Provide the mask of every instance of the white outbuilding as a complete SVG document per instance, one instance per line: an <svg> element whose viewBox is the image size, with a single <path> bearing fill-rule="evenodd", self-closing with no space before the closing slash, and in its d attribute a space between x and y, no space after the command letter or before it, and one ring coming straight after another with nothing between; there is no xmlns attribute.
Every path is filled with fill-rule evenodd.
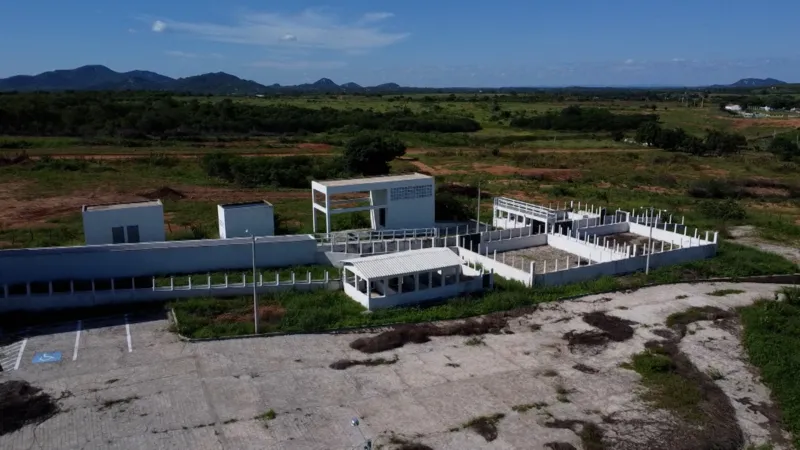
<svg viewBox="0 0 800 450"><path fill-rule="evenodd" d="M370 211L372 230L389 230L427 228L435 227L435 185L434 178L425 174L414 173L414 174L338 180L312 181L312 198L313 230L317 231L317 211L323 212L325 219L325 233L331 233L331 215L364 211ZM357 198L354 193L367 193L367 197ZM343 194L352 194L338 199L332 197Z"/></svg>
<svg viewBox="0 0 800 450"><path fill-rule="evenodd" d="M370 310L420 303L432 300L455 297L484 289L484 272L468 266L457 254L448 248L431 248L357 258L343 261L343 281L345 294ZM485 274L489 277L488 284L492 283L491 278L493 274Z"/></svg>
<svg viewBox="0 0 800 450"><path fill-rule="evenodd" d="M82 211L85 240L87 245L95 245L166 241L163 205L160 200L152 200L122 204L84 205Z"/></svg>
<svg viewBox="0 0 800 450"><path fill-rule="evenodd" d="M251 235L258 236L273 236L275 232L274 214L273 205L266 201L238 203L218 205L219 236L223 239L230 238L246 237Z"/></svg>

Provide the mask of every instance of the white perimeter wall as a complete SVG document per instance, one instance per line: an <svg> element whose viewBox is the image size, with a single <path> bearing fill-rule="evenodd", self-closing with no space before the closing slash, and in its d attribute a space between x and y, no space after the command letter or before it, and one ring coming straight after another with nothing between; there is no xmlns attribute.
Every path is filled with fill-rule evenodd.
<svg viewBox="0 0 800 450"><path fill-rule="evenodd" d="M105 209L82 211L85 240L87 245L113 244L112 227L138 226L140 242L157 242L166 240L163 206L159 204L150 206L139 206L126 208Z"/></svg>
<svg viewBox="0 0 800 450"><path fill-rule="evenodd" d="M461 247L460 246L457 250L460 257L465 261L471 264L478 264L488 271L492 271L503 278L519 281L528 286L531 286L532 274L519 269L514 268L503 263Z"/></svg>
<svg viewBox="0 0 800 450"><path fill-rule="evenodd" d="M716 232L712 233L708 233L708 240L706 240L706 232L701 232L696 229L692 230L687 228L683 228L683 233L672 231L674 225L666 223L667 229L655 227L651 227L644 225L634 223L630 223L629 228L630 232L644 236L648 236L652 228L653 238L654 239L666 242L671 242L682 247L704 245L712 243L716 240L715 236ZM694 236L697 232L697 237Z"/></svg>
<svg viewBox="0 0 800 450"><path fill-rule="evenodd" d="M174 241L155 244L132 244L8 250L0 251L0 284L11 284L38 281L95 279L210 272L233 269L247 269L252 267L251 239L247 238L218 240ZM261 267L284 267L300 265L316 264L317 246L315 239L310 236L282 236L258 238L256 242L256 266Z"/></svg>
<svg viewBox="0 0 800 450"><path fill-rule="evenodd" d="M626 258L626 254L622 252L617 252L610 248L604 248L603 246L592 244L588 244L576 238L557 234L547 234L547 244L558 249L581 257L596 262L608 262Z"/></svg>

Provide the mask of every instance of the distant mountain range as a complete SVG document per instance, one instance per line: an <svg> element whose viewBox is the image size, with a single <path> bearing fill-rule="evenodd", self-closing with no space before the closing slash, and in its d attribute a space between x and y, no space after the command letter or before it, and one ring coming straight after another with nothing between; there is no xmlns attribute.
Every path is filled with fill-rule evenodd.
<svg viewBox="0 0 800 450"><path fill-rule="evenodd" d="M465 88L443 89L403 87L395 83L388 83L370 87L364 87L351 82L340 85L325 77L315 82L291 86L284 86L277 84L266 86L250 80L245 80L223 72L211 73L176 79L152 72L137 70L122 73L114 71L102 65L89 65L74 69L49 71L33 76L21 75L0 79L0 91L55 91L78 90L104 90L108 91L123 90L188 92L196 94L237 95L253 95L277 93L309 92L330 93L368 92L377 93L406 92L430 92L440 90L474 92L481 88ZM711 88L748 88L767 87L788 84L782 81L770 78L764 79L746 78L729 85L715 85ZM510 88L486 89L492 91L504 91L511 90L528 91L542 88Z"/></svg>
<svg viewBox="0 0 800 450"><path fill-rule="evenodd" d="M391 83L370 87L364 87L352 82L339 85L327 78L323 78L313 83L302 84L295 86L283 86L276 84L266 86L250 80L246 80L223 72L205 74L183 78L174 79L154 72L136 70L122 73L114 71L102 65L89 65L74 69L49 71L34 76L21 75L0 79L0 91L55 91L78 90L124 90L189 92L198 94L253 95L281 92L360 92L388 92L402 89L398 84Z"/></svg>

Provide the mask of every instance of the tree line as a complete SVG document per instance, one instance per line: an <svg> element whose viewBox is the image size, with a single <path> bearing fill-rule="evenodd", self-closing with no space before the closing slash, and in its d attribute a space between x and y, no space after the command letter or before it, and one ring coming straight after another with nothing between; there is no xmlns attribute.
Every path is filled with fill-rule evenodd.
<svg viewBox="0 0 800 450"><path fill-rule="evenodd" d="M374 133L361 133L348 142L340 155L332 157L291 156L278 158L272 157L245 157L235 154L219 152L204 155L199 162L208 176L222 179L246 188L262 187L307 188L311 180L343 178L354 176L373 176L389 174L390 168L389 163L396 158L405 155L406 145L396 137Z"/></svg>
<svg viewBox="0 0 800 450"><path fill-rule="evenodd" d="M707 130L704 138L691 135L681 128L663 128L656 122L643 123L637 130L635 138L638 142L669 151L683 152L701 156L723 156L738 153L747 147L747 140L743 135L736 133L729 133L718 130Z"/></svg>
<svg viewBox="0 0 800 450"><path fill-rule="evenodd" d="M155 137L175 137L212 134L250 134L324 132L338 129L452 133L477 131L481 128L479 122L466 117L442 114L416 113L406 110L383 112L361 109L342 110L331 108L312 109L283 104L273 105L259 105L236 102L227 99L217 102L180 99L162 95L138 95L127 93L45 93L3 95L0 104L0 134L38 136L117 136L129 139Z"/></svg>
<svg viewBox="0 0 800 450"><path fill-rule="evenodd" d="M634 130L646 123L657 123L659 116L652 114L615 114L606 109L598 108L586 108L575 105L564 108L560 112L552 111L535 115L528 115L524 112L519 113L511 119L510 124L513 127L529 129L571 131L606 131L613 132L617 131Z"/></svg>

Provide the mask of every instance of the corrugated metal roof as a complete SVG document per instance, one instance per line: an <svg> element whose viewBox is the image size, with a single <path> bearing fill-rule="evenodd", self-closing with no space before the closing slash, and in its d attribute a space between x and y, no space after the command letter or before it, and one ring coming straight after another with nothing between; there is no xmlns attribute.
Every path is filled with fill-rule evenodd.
<svg viewBox="0 0 800 450"><path fill-rule="evenodd" d="M369 279L378 279L434 270L462 265L464 263L459 256L448 248L429 248L395 253L358 258L343 261L345 266L349 266L360 275Z"/></svg>

